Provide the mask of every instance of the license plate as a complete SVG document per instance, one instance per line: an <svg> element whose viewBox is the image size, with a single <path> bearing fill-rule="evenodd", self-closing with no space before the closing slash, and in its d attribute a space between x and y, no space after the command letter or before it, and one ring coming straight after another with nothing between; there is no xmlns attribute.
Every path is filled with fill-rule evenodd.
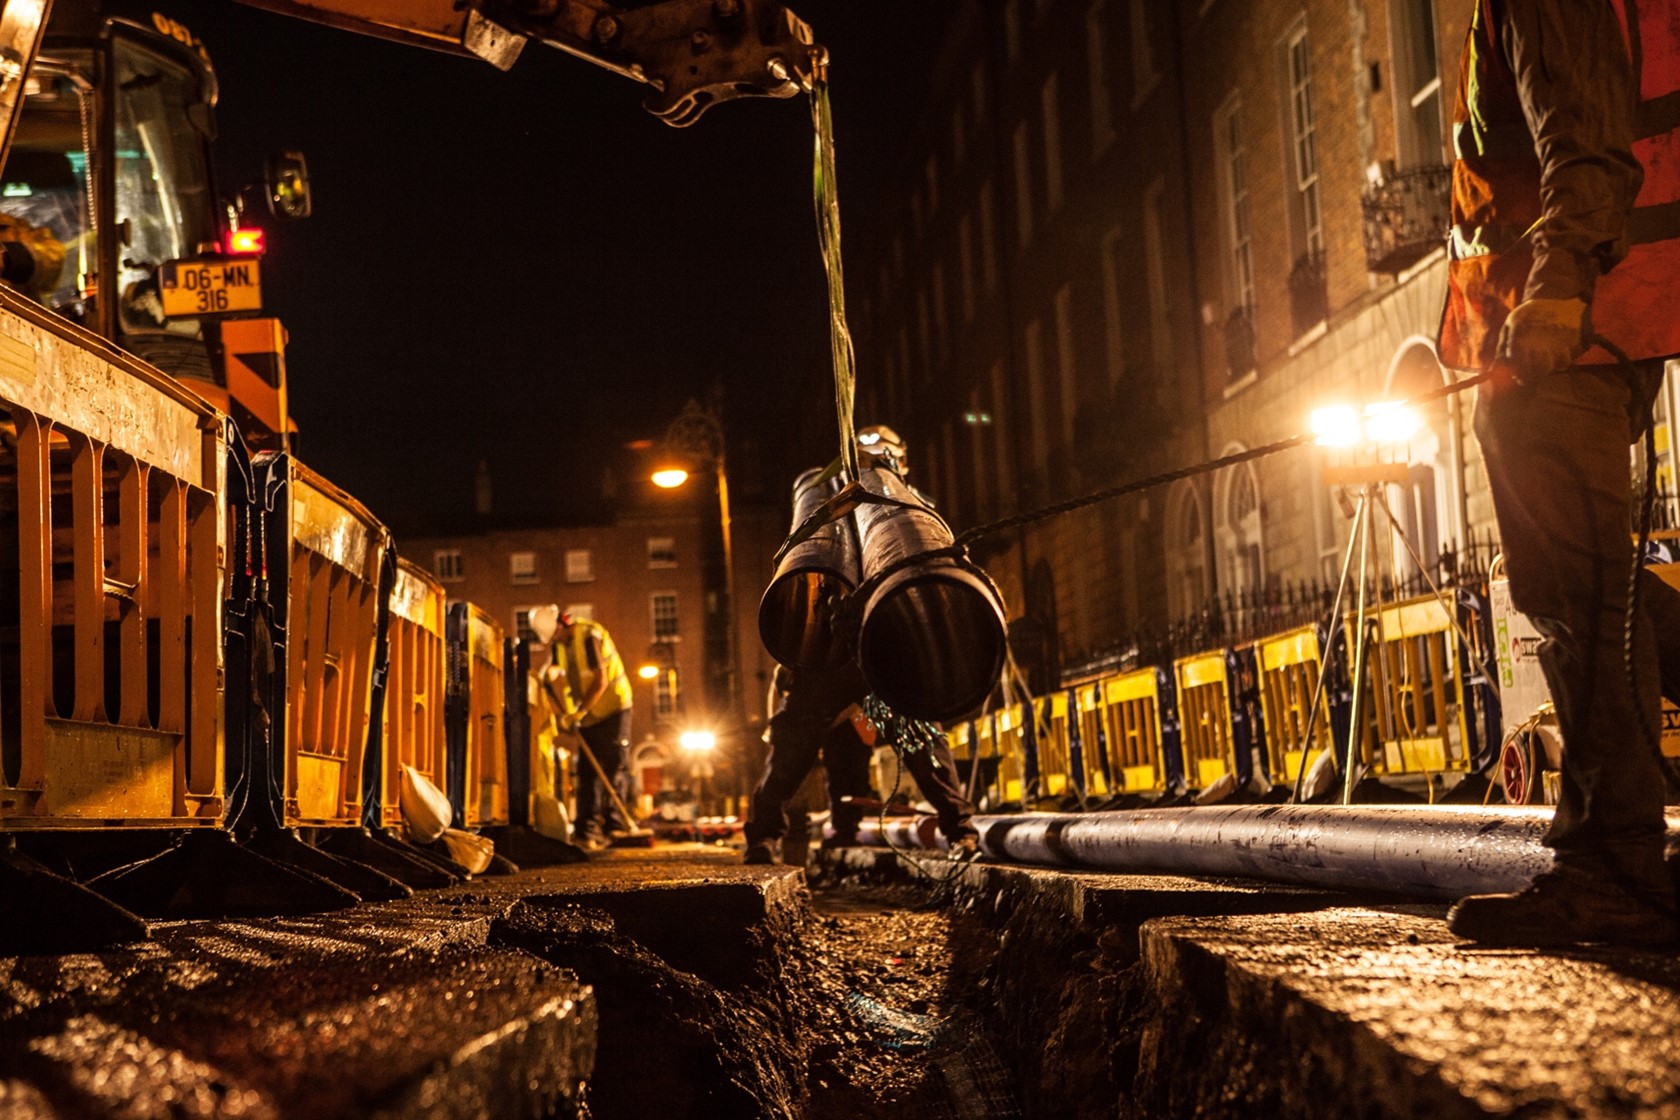
<svg viewBox="0 0 1680 1120"><path fill-rule="evenodd" d="M164 313L167 318L190 317L237 312L260 311L262 307L260 269L255 258L221 261L174 261L164 263L159 272L159 286Z"/></svg>

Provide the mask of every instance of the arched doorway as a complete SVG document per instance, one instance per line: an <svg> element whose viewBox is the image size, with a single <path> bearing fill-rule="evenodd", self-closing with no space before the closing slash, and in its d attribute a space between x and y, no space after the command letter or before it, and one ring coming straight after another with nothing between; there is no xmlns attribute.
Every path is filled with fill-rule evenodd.
<svg viewBox="0 0 1680 1120"><path fill-rule="evenodd" d="M1168 609L1175 619L1185 619L1203 608L1209 596L1207 548L1208 538L1206 515L1201 494L1189 480L1183 480L1176 485L1169 498L1166 531L1164 540L1168 578Z"/></svg>
<svg viewBox="0 0 1680 1120"><path fill-rule="evenodd" d="M1243 463L1221 472L1215 484L1215 540L1218 583L1221 590L1235 596L1258 593L1264 584L1263 545L1259 483L1253 464ZM1246 450L1241 444L1233 444L1222 454L1229 455Z"/></svg>
<svg viewBox="0 0 1680 1120"><path fill-rule="evenodd" d="M1407 483L1388 486L1388 499L1401 532L1391 532L1395 571L1400 578L1415 577L1419 570L1412 553L1426 565L1432 578L1440 578L1435 565L1443 550L1461 548L1465 540L1463 446L1460 396L1455 395L1418 406L1424 425L1407 447ZM1391 400L1413 399L1441 388L1450 380L1428 339L1416 335L1398 347L1387 374L1384 397Z"/></svg>

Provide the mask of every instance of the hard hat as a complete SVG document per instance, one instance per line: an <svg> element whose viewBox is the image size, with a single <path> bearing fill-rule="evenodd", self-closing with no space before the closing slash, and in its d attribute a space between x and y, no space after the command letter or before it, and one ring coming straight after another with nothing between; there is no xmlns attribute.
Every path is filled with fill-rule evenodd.
<svg viewBox="0 0 1680 1120"><path fill-rule="evenodd" d="M571 624L570 615L554 604L533 608L528 614L527 623L539 641L546 644L552 640L557 628Z"/></svg>
<svg viewBox="0 0 1680 1120"><path fill-rule="evenodd" d="M907 449L905 443L891 426L876 424L858 429L855 437L860 454L890 461L894 469L902 473L907 462Z"/></svg>

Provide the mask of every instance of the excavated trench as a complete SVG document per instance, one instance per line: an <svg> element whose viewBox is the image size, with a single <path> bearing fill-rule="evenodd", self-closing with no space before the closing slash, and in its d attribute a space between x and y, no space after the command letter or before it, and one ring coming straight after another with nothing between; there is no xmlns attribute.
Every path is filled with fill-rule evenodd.
<svg viewBox="0 0 1680 1120"><path fill-rule="evenodd" d="M1197 929L1224 921L1269 920L1285 931L1351 899L1347 895L1178 881L1135 880L1119 890L1074 875L1000 874L934 862L920 872L888 859L816 868L809 894L795 883L738 937L703 936L667 905L638 892L585 901L536 896L517 903L494 922L490 940L571 969L594 988L600 1026L589 1100L595 1118L747 1118L986 1120L1011 1117L1321 1116L1327 1099L1367 1116L1478 1115L1459 1097L1360 1054L1361 1032L1277 1009L1261 994L1231 1007L1230 984L1216 957L1197 957L1192 947L1139 934L1155 918ZM1347 1095L1349 1078L1366 1082L1356 1101Z"/></svg>

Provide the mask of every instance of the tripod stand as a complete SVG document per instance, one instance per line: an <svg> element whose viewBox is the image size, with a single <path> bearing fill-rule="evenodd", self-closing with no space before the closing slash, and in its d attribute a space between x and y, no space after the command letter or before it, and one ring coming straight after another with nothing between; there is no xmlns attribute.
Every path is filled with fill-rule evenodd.
<svg viewBox="0 0 1680 1120"><path fill-rule="evenodd" d="M1362 708L1367 663L1371 655L1373 619L1380 625L1383 608L1380 570L1373 579L1370 575L1376 513L1382 513L1395 538L1403 545L1460 640L1469 643L1457 620L1453 603L1431 577L1424 562L1388 504L1387 485L1408 483L1407 466L1404 462L1326 466L1323 479L1328 486L1358 487L1359 492L1327 628L1332 636L1320 658L1320 666L1302 742L1302 762L1296 776L1294 800L1301 801L1308 754L1328 672L1334 629L1339 623L1356 552L1358 556L1358 585L1355 597L1352 680L1353 686L1347 761L1343 764L1341 803L1351 804L1356 786L1364 735ZM1379 657L1372 674L1373 698L1388 687L1388 665ZM1368 600L1368 584L1375 582L1376 604Z"/></svg>

